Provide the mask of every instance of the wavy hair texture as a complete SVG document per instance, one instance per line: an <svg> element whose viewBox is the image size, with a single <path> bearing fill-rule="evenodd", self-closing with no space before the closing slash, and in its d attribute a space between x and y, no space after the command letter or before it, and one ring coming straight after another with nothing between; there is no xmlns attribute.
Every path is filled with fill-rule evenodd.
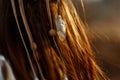
<svg viewBox="0 0 120 80"><path fill-rule="evenodd" d="M27 21L33 37L33 39L37 45L37 50L38 54L37 55L37 59L42 69L43 74L47 80L63 80L64 76L64 72L66 74L69 80L108 80L108 79L104 73L99 67L96 63L89 41L86 35L85 29L85 25L79 17L73 4L70 0L61 0L61 4L60 13L63 19L65 20L67 29L66 40L62 42L62 41L59 40L58 36L55 36L56 44L57 44L60 51L61 52L61 56L58 53L58 51L53 40L51 36L49 36L49 31L51 28L50 22L52 22L54 29L55 27L55 23L57 18L58 12L57 0L50 0L49 3L49 7L51 14L52 15L48 14L47 9L48 11L47 4L47 0L23 0L24 2L25 16L26 14ZM13 71L17 80L32 80L33 75L31 72L30 65L26 56L27 56L25 51L19 34L14 16L10 2L10 0L1 0L1 4L0 9L1 10L0 15L4 15L0 18L1 25L0 23L0 41L1 43L0 48L1 46L0 52L9 60L12 65ZM38 69L36 67L31 48L30 47L30 43L28 37L24 28L24 26L19 9L18 2L19 1L15 0L17 12L17 14L22 32L24 38L26 43L29 50L30 56L31 58L36 72L39 77L40 78ZM50 15L52 19L53 20L48 19ZM62 56L63 60L61 57Z"/></svg>

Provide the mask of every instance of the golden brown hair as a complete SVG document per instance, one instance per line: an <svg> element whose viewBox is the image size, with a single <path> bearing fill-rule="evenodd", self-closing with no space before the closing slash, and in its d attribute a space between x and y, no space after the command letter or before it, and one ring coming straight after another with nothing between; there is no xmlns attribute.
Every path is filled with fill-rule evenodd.
<svg viewBox="0 0 120 80"><path fill-rule="evenodd" d="M99 80L101 79L100 76L104 79L107 80L105 77L104 73L103 73L97 65L95 61L94 56L92 53L92 51L88 40L86 34L85 30L85 26L81 20L76 12L76 10L74 6L70 0L61 0L62 6L61 11L62 9L61 13L64 20L66 21L67 25L67 38L66 42L63 43L63 42L58 41L58 43L62 52L62 54L64 57L64 58L68 73L68 76L72 77L69 79L78 80ZM58 12L54 10L57 10L57 6L54 2L51 6L52 7L52 11L54 18L54 22L56 19L57 13ZM70 65L72 66L69 66Z"/></svg>
<svg viewBox="0 0 120 80"><path fill-rule="evenodd" d="M58 5L57 0L28 0L24 0L24 5L25 13L27 20L27 22L31 31L33 38L34 41L37 45L37 50L38 54L37 55L37 59L39 62L40 66L41 66L44 77L48 80L62 80L64 79L64 75L67 75L68 79L71 80L108 80L104 73L102 71L98 66L95 61L94 56L92 53L91 47L85 31L85 26L82 21L79 17L73 4L70 0L61 0L61 4L60 13L62 17L66 23L67 31L66 36L66 40L64 41L60 41L57 35L55 38L56 43L54 43L53 38L49 35L49 31L52 25L56 30L55 24L58 14ZM1 50L5 56L9 59L11 63L17 80L32 80L32 75L26 55L22 42L19 35L16 23L10 2L5 0L1 2L5 5L3 5L3 13L1 12L4 16L1 20L3 23L0 25L1 29L5 31L1 33L1 39L2 37L5 41L0 40L3 42L2 47L5 50ZM34 66L37 74L40 79L40 74L34 62L32 48L31 50L29 39L24 28L23 20L22 20L20 11L19 10L18 1L15 1L16 4L17 14L19 21L21 29L24 32L22 33L28 48L29 48L29 52ZM48 9L49 10L51 14L48 13ZM51 15L51 20L50 18Z"/></svg>

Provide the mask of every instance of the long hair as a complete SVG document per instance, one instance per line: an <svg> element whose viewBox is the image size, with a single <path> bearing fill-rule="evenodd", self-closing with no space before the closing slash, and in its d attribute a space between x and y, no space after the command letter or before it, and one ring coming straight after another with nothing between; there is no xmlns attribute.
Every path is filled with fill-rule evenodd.
<svg viewBox="0 0 120 80"><path fill-rule="evenodd" d="M63 19L66 23L67 31L66 36L66 40L64 41L60 41L57 35L55 38L56 43L54 43L53 38L49 35L49 31L51 28L51 26L56 29L55 24L57 18L58 12L58 4L57 0L24 0L24 5L25 13L27 21L28 24L33 37L32 37L37 46L37 57L36 57L42 70L43 76L48 80L62 80L64 79L64 75L66 75L69 80L108 80L104 73L102 71L96 63L89 41L86 35L85 29L85 25L79 17L73 4L70 0L61 0L61 4L60 13ZM33 74L31 71L30 65L29 61L26 56L27 56L19 33L14 15L11 4L10 0L1 0L1 9L0 15L2 15L2 17L0 17L0 23L1 21L0 28L0 33L1 51L5 57L9 60L12 65L13 71L17 80L32 80L33 76ZM34 67L38 77L41 79L40 73L33 58L34 55L32 50L30 46L30 43L29 38L26 32L24 22L21 16L22 16L19 9L20 6L18 6L19 0L15 0L16 7L18 20L19 21L23 36L25 40L25 42L29 50L28 50L30 54L30 58L32 59L33 67ZM51 14L48 13L50 12Z"/></svg>

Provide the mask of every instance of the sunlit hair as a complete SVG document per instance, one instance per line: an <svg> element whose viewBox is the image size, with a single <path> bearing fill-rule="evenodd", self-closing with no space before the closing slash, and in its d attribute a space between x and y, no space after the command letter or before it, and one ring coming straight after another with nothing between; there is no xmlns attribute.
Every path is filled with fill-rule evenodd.
<svg viewBox="0 0 120 80"><path fill-rule="evenodd" d="M102 71L98 66L95 61L95 59L85 31L85 26L82 21L79 17L73 4L70 0L61 0L61 11L60 13L62 17L66 23L67 30L66 39L65 41L60 41L58 37L59 36L55 36L55 39L62 56L63 60L62 62L61 56L58 53L58 51L53 41L51 36L49 36L49 30L51 29L50 22L51 22L48 16L47 10L46 7L46 0L24 0L25 9L27 20L29 24L33 37L33 38L37 45L37 52L38 50L37 58L42 69L42 71L44 75L47 80L63 80L64 73L66 74L69 80L108 80L104 73ZM28 61L26 58L26 54L23 46L16 26L17 26L14 17L10 3L11 2L4 0L6 1L2 1L3 5L3 12L1 12L3 16L3 18L1 18L2 24L0 24L1 31L5 31L6 32L1 32L1 36L4 40L5 41L0 40L4 43L2 43L4 50L1 50L4 54L10 61L12 65L13 69L13 71L15 74L17 80L31 80L32 73L31 73ZM53 26L56 30L55 24L58 14L58 10L57 1L55 0L50 0L50 9L52 18ZM28 48L30 48L29 46L30 44L26 34L19 10L18 9L17 15L18 13L19 20L24 35ZM31 49L29 49L30 54L33 59L33 55ZM36 68L36 74L37 72L39 77L39 73ZM16 8L19 9L18 5Z"/></svg>
<svg viewBox="0 0 120 80"><path fill-rule="evenodd" d="M70 76L71 78L69 79L78 80L101 80L101 77L106 80L104 73L103 73L97 65L95 61L94 56L92 53L92 51L88 40L86 34L85 30L85 26L81 20L76 12L76 10L74 6L70 0L61 0L62 4L62 8L60 9L62 9L61 13L64 20L66 21L67 25L67 38L66 42L63 43L63 42L58 41L58 43L62 52L63 57L64 56L66 63L65 62L67 69L69 78ZM54 22L56 19L57 13L58 12L54 10L57 10L56 4L54 2L51 6L52 7L52 11L54 18ZM72 66L69 66L70 65Z"/></svg>

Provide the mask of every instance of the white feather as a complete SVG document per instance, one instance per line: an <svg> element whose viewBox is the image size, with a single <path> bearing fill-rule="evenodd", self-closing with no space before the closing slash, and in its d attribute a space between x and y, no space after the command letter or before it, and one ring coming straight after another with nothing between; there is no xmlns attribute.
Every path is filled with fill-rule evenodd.
<svg viewBox="0 0 120 80"><path fill-rule="evenodd" d="M59 14L56 22L57 30L58 35L60 40L62 41L66 39L66 25L64 21Z"/></svg>

